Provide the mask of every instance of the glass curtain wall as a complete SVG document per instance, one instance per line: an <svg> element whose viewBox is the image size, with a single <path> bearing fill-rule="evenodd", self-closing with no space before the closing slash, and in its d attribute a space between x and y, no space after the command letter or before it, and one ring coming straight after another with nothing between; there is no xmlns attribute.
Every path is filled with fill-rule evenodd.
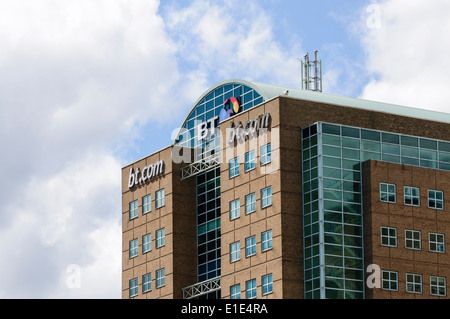
<svg viewBox="0 0 450 319"><path fill-rule="evenodd" d="M331 298L352 299L364 297L364 284L363 253L361 163L371 159L437 169L450 170L450 142L352 127L319 122L302 130L303 189L304 246L305 298Z"/></svg>
<svg viewBox="0 0 450 319"><path fill-rule="evenodd" d="M207 171L199 174L196 177L197 186L197 282L202 282L220 276L221 263L220 256L220 210L220 168L214 167ZM220 136L213 134L200 142L197 137L197 125L206 122L219 115L224 106L226 100L234 96L239 102L241 112L263 102L261 95L249 87L238 83L229 83L214 89L203 97L193 110L183 125L176 144L182 146L192 148L195 153L195 161L203 159L220 151ZM220 298L220 290L201 297L211 299ZM215 128L220 124L216 120Z"/></svg>
<svg viewBox="0 0 450 319"><path fill-rule="evenodd" d="M207 172L197 175L197 254L197 281L200 282L220 276L221 262L221 233L221 221L220 217L221 213L220 192L220 168L216 168ZM220 298L220 291L206 295L207 299L216 299Z"/></svg>

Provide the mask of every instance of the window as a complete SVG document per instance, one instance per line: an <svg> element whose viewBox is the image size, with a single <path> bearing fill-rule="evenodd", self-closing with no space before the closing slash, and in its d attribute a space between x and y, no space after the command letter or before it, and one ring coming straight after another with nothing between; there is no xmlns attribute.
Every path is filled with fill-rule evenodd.
<svg viewBox="0 0 450 319"><path fill-rule="evenodd" d="M151 234L148 234L143 236L143 253L147 253L147 252L151 251Z"/></svg>
<svg viewBox="0 0 450 319"><path fill-rule="evenodd" d="M261 147L261 165L265 165L271 162L271 145L270 143Z"/></svg>
<svg viewBox="0 0 450 319"><path fill-rule="evenodd" d="M256 298L256 279L253 279L246 282L246 297L247 299L251 299Z"/></svg>
<svg viewBox="0 0 450 319"><path fill-rule="evenodd" d="M436 296L446 296L446 278L444 277L430 276L430 291L431 295Z"/></svg>
<svg viewBox="0 0 450 319"><path fill-rule="evenodd" d="M406 186L404 188L404 203L405 205L414 206L420 206L420 192L419 188L418 188Z"/></svg>
<svg viewBox="0 0 450 319"><path fill-rule="evenodd" d="M138 239L134 239L129 242L129 258L133 258L137 256L138 256Z"/></svg>
<svg viewBox="0 0 450 319"><path fill-rule="evenodd" d="M230 287L230 291L231 297L229 298L234 299L240 299L241 295L240 286L240 284L238 284Z"/></svg>
<svg viewBox="0 0 450 319"><path fill-rule="evenodd" d="M262 242L261 244L262 248L262 252L272 249L272 230L268 230L270 231L263 232L262 235Z"/></svg>
<svg viewBox="0 0 450 319"><path fill-rule="evenodd" d="M247 195L245 198L245 205L246 205L245 209L245 213L248 214L252 213L253 212L256 210L256 198L255 193L254 193Z"/></svg>
<svg viewBox="0 0 450 319"><path fill-rule="evenodd" d="M231 160L230 160L229 164L230 168L229 177L232 178L233 178L239 175L239 162L238 157L235 158Z"/></svg>
<svg viewBox="0 0 450 319"><path fill-rule="evenodd" d="M255 151L253 150L245 154L245 172L247 172L255 168L256 161L255 158Z"/></svg>
<svg viewBox="0 0 450 319"><path fill-rule="evenodd" d="M406 291L409 293L422 293L422 276L418 274L413 274L407 273L406 276Z"/></svg>
<svg viewBox="0 0 450 319"><path fill-rule="evenodd" d="M432 190L428 190L428 207L432 209L436 209L443 210L443 192L441 191Z"/></svg>
<svg viewBox="0 0 450 319"><path fill-rule="evenodd" d="M151 194L144 196L142 200L143 200L143 214L146 214L150 212L151 210Z"/></svg>
<svg viewBox="0 0 450 319"><path fill-rule="evenodd" d="M150 273L143 275L143 293L145 293L151 291L151 273Z"/></svg>
<svg viewBox="0 0 450 319"><path fill-rule="evenodd" d="M236 262L236 261L240 260L240 243L239 241L231 244L230 245L230 263Z"/></svg>
<svg viewBox="0 0 450 319"><path fill-rule="evenodd" d="M159 288L164 286L165 284L165 268L163 268L156 271L156 288Z"/></svg>
<svg viewBox="0 0 450 319"><path fill-rule="evenodd" d="M138 200L135 200L129 203L129 218L130 220L138 217Z"/></svg>
<svg viewBox="0 0 450 319"><path fill-rule="evenodd" d="M237 199L230 202L230 220L232 220L240 217L240 199Z"/></svg>
<svg viewBox="0 0 450 319"><path fill-rule="evenodd" d="M431 252L435 252L444 253L445 251L445 245L444 234L433 233L429 233L429 249Z"/></svg>
<svg viewBox="0 0 450 319"><path fill-rule="evenodd" d="M163 228L156 231L156 248L159 248L165 245L165 228Z"/></svg>
<svg viewBox="0 0 450 319"><path fill-rule="evenodd" d="M381 226L381 245L383 246L396 247L397 245L397 237L396 228L386 227Z"/></svg>
<svg viewBox="0 0 450 319"><path fill-rule="evenodd" d="M421 248L421 235L420 231L409 230L405 230L405 247L409 249L413 249L420 250Z"/></svg>
<svg viewBox="0 0 450 319"><path fill-rule="evenodd" d="M393 184L380 183L380 199L382 202L395 203L396 203L396 186Z"/></svg>
<svg viewBox="0 0 450 319"><path fill-rule="evenodd" d="M273 283L272 274L267 274L269 275L262 276L262 295L266 295L272 293L273 291Z"/></svg>
<svg viewBox="0 0 450 319"><path fill-rule="evenodd" d="M256 236L253 236L246 239L246 257L249 257L256 254Z"/></svg>
<svg viewBox="0 0 450 319"><path fill-rule="evenodd" d="M272 203L272 191L271 186L261 190L261 207L264 208L270 206Z"/></svg>
<svg viewBox="0 0 450 319"><path fill-rule="evenodd" d="M382 289L385 290L397 291L398 289L398 273L394 271L382 271Z"/></svg>
<svg viewBox="0 0 450 319"><path fill-rule="evenodd" d="M134 297L138 295L138 278L134 278L129 281L129 296L130 298Z"/></svg>
<svg viewBox="0 0 450 319"><path fill-rule="evenodd" d="M156 199L156 204L155 206L157 209L163 207L165 204L165 193L164 189L162 189L155 192L157 193L155 195Z"/></svg>

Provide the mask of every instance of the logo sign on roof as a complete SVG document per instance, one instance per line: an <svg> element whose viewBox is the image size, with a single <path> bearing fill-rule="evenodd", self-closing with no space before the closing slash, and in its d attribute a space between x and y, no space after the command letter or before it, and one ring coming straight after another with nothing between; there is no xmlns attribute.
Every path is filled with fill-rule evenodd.
<svg viewBox="0 0 450 319"><path fill-rule="evenodd" d="M199 141L204 139L208 137L208 133L213 134L216 128L215 125L216 120L219 119L219 123L224 120L225 120L234 115L239 113L241 109L239 101L235 97L231 97L224 102L224 106L219 115L207 121L202 123L197 126L198 135L197 137Z"/></svg>
<svg viewBox="0 0 450 319"><path fill-rule="evenodd" d="M227 99L224 104L224 108L221 111L219 117L219 122L221 122L236 114L240 112L240 106L239 101L234 97L230 97L232 98Z"/></svg>

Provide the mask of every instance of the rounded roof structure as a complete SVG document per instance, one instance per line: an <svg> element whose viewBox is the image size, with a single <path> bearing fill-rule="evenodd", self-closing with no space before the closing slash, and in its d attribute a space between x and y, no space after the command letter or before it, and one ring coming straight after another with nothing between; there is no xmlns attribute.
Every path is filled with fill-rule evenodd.
<svg viewBox="0 0 450 319"><path fill-rule="evenodd" d="M398 115L446 123L450 123L450 114L442 112L429 110L386 103L341 96L319 92L305 90L297 88L292 88L239 79L229 79L216 84L208 89L196 100L183 121L175 141L176 142L183 127L185 127L189 118L201 101L210 94L222 86L233 84L239 84L252 89L259 94L264 102L277 97L282 96L333 105L338 105Z"/></svg>

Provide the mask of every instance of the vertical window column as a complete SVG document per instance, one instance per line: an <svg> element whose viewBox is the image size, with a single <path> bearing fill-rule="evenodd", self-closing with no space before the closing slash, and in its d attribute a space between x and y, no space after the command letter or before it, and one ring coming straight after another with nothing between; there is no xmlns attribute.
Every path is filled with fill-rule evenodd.
<svg viewBox="0 0 450 319"><path fill-rule="evenodd" d="M143 200L143 214L146 214L150 212L151 210L151 194L144 196L142 200Z"/></svg>
<svg viewBox="0 0 450 319"><path fill-rule="evenodd" d="M271 205L272 205L272 190L271 186L261 190L261 208L265 208Z"/></svg>
<svg viewBox="0 0 450 319"><path fill-rule="evenodd" d="M252 299L256 298L256 287L257 289L256 283L256 279L253 279L246 282L246 298L248 299Z"/></svg>
<svg viewBox="0 0 450 319"><path fill-rule="evenodd" d="M135 257L138 256L138 239L134 239L129 242L129 257L130 259Z"/></svg>
<svg viewBox="0 0 450 319"><path fill-rule="evenodd" d="M129 219L131 220L138 217L138 200L135 200L129 203Z"/></svg>
<svg viewBox="0 0 450 319"><path fill-rule="evenodd" d="M165 228L163 228L156 231L156 248L159 248L164 246L165 244Z"/></svg>
<svg viewBox="0 0 450 319"><path fill-rule="evenodd" d="M383 202L392 203L396 203L396 188L395 184L380 183L380 200Z"/></svg>
<svg viewBox="0 0 450 319"><path fill-rule="evenodd" d="M256 160L255 157L255 151L253 150L245 154L245 172L247 172L251 170L255 169Z"/></svg>
<svg viewBox="0 0 450 319"><path fill-rule="evenodd" d="M428 207L432 209L443 210L444 207L443 192L441 191L432 190L428 190Z"/></svg>
<svg viewBox="0 0 450 319"><path fill-rule="evenodd" d="M236 219L240 217L240 199L237 199L230 202L230 220L232 220Z"/></svg>
<svg viewBox="0 0 450 319"><path fill-rule="evenodd" d="M156 204L155 206L157 209L163 207L165 204L165 193L164 189L162 189L155 192L157 193L155 195L156 199Z"/></svg>
<svg viewBox="0 0 450 319"><path fill-rule="evenodd" d="M129 296L130 298L134 297L138 295L138 278L134 278L129 281Z"/></svg>
<svg viewBox="0 0 450 319"><path fill-rule="evenodd" d="M262 276L262 294L263 296L269 294L273 292L273 278L272 274L267 274L269 275Z"/></svg>
<svg viewBox="0 0 450 319"><path fill-rule="evenodd" d="M237 157L229 161L229 177L232 178L233 178L239 175L239 158Z"/></svg>
<svg viewBox="0 0 450 319"><path fill-rule="evenodd" d="M260 156L261 166L263 166L270 163L271 161L271 145L270 143L265 145L260 148Z"/></svg>
<svg viewBox="0 0 450 319"><path fill-rule="evenodd" d="M160 288L164 286L165 286L165 268L163 268L156 271L156 288Z"/></svg>
<svg viewBox="0 0 450 319"><path fill-rule="evenodd" d="M404 189L404 204L410 206L420 206L420 189L415 187L405 186Z"/></svg>
<svg viewBox="0 0 450 319"><path fill-rule="evenodd" d="M240 242L238 241L231 244L230 245L230 263L236 262L236 261L240 260Z"/></svg>
<svg viewBox="0 0 450 319"><path fill-rule="evenodd" d="M230 287L230 299L241 299L241 295L240 284L238 284Z"/></svg>

